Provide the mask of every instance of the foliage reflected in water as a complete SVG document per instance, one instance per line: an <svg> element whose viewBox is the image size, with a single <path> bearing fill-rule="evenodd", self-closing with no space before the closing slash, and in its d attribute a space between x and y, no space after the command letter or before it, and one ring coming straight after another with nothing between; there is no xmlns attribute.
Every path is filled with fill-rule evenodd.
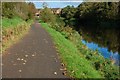
<svg viewBox="0 0 120 80"><path fill-rule="evenodd" d="M94 42L98 44L100 46L104 47L108 47L109 51L113 50L111 51L116 52L118 51L120 54L120 51L119 46L120 48L119 41L120 41L119 38L119 30L114 28L115 29L111 29L99 28L92 28L92 29L84 27L81 27L79 31L80 31L80 33L84 39L88 41L89 42Z"/></svg>

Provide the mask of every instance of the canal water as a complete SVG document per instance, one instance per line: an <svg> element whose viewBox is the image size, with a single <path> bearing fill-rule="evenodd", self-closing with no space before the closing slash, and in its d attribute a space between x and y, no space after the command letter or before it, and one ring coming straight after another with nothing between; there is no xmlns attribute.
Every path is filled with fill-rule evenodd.
<svg viewBox="0 0 120 80"><path fill-rule="evenodd" d="M119 65L120 61L120 54L119 56L118 52L114 52L114 54L111 50L110 52L107 47L102 47L97 44L93 42L88 42L84 40L82 40L82 43L86 45L89 49L96 50L98 50L100 52L100 56L101 55L105 58L111 59L111 57L114 61L115 59L115 64L120 66L120 63Z"/></svg>

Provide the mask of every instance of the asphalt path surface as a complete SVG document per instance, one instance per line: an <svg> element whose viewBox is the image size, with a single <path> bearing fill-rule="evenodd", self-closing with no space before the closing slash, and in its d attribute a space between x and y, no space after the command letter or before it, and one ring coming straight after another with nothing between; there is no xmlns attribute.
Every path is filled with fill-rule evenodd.
<svg viewBox="0 0 120 80"><path fill-rule="evenodd" d="M63 66L62 68L61 63L59 57L58 57L56 49L49 34L42 28L38 22L36 22L32 25L31 26L30 31L18 42L5 51L2 56L2 77L5 78L65 78L67 77L63 75Z"/></svg>

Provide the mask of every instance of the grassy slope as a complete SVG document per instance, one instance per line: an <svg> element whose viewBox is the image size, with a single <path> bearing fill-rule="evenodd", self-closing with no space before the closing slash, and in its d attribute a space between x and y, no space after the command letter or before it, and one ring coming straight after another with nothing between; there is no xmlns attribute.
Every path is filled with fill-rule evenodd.
<svg viewBox="0 0 120 80"><path fill-rule="evenodd" d="M5 28L11 27L15 27L19 24L23 24L21 23L25 22L21 19L17 17L12 18L14 19L3 18L2 21L2 27Z"/></svg>
<svg viewBox="0 0 120 80"><path fill-rule="evenodd" d="M9 47L16 42L21 38L23 37L23 35L27 33L29 29L30 25L32 22L32 20L31 20L27 22L26 22L20 18L19 17L15 17L11 19L5 18L2 19L2 50L3 52Z"/></svg>
<svg viewBox="0 0 120 80"><path fill-rule="evenodd" d="M68 74L73 77L78 78L101 78L102 76L101 77L100 72L96 71L93 67L88 60L86 60L83 56L78 50L75 45L68 40L64 38L66 37L62 36L64 35L60 35L62 34L49 27L48 26L46 23L41 23L42 26L49 32L52 37L54 41L56 46L57 46L58 51L62 60L66 65L67 71L68 69Z"/></svg>

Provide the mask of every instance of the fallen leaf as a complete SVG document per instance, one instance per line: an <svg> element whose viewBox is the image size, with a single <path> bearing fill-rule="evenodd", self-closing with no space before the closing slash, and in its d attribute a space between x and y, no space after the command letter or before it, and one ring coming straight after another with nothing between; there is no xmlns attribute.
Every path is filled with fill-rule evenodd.
<svg viewBox="0 0 120 80"><path fill-rule="evenodd" d="M19 72L22 72L22 70L19 70Z"/></svg>
<svg viewBox="0 0 120 80"><path fill-rule="evenodd" d="M65 66L63 65L65 64L61 63L62 66Z"/></svg>
<svg viewBox="0 0 120 80"><path fill-rule="evenodd" d="M33 57L36 55L32 54Z"/></svg>
<svg viewBox="0 0 120 80"><path fill-rule="evenodd" d="M72 73L76 72L74 71L73 69Z"/></svg>
<svg viewBox="0 0 120 80"><path fill-rule="evenodd" d="M25 57L28 57L28 55L25 55Z"/></svg>
<svg viewBox="0 0 120 80"><path fill-rule="evenodd" d="M57 72L54 72L55 75L57 75Z"/></svg>
<svg viewBox="0 0 120 80"><path fill-rule="evenodd" d="M27 63L22 63L25 65Z"/></svg>
<svg viewBox="0 0 120 80"><path fill-rule="evenodd" d="M23 60L25 59L20 59Z"/></svg>
<svg viewBox="0 0 120 80"><path fill-rule="evenodd" d="M4 64L1 64L2 67Z"/></svg>
<svg viewBox="0 0 120 80"><path fill-rule="evenodd" d="M20 58L17 58L17 60L20 60Z"/></svg>
<svg viewBox="0 0 120 80"><path fill-rule="evenodd" d="M65 70L63 71L68 70L66 68L62 69L62 68L59 70Z"/></svg>
<svg viewBox="0 0 120 80"><path fill-rule="evenodd" d="M66 71L61 74L66 75Z"/></svg>

